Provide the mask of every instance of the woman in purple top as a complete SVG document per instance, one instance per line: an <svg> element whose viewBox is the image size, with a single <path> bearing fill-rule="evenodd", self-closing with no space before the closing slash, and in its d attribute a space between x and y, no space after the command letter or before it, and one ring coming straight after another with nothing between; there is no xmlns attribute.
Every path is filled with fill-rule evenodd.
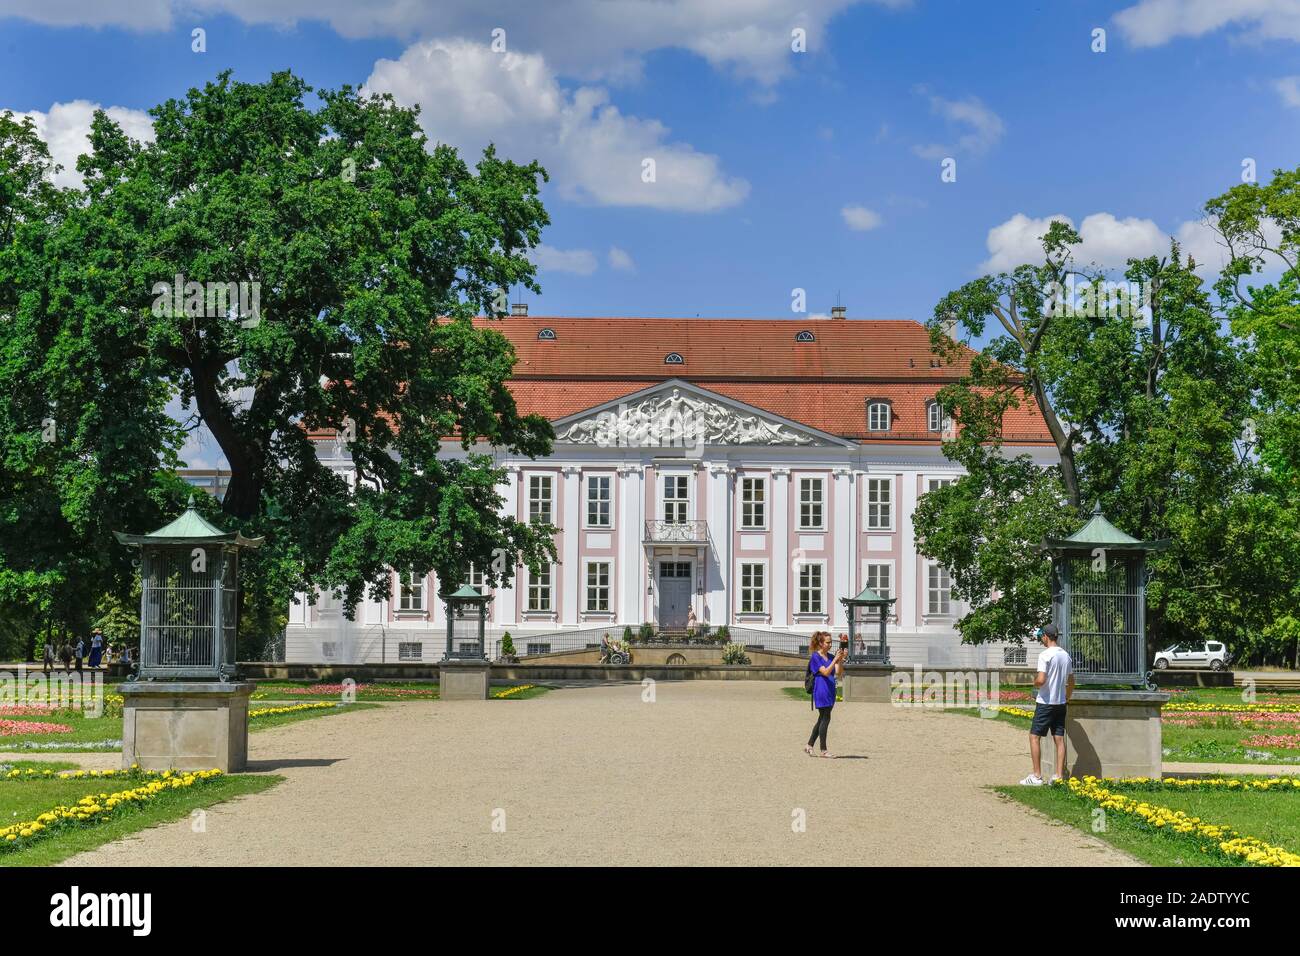
<svg viewBox="0 0 1300 956"><path fill-rule="evenodd" d="M807 755L812 756L814 743L820 739L820 756L828 758L835 756L827 750L827 732L836 696L836 677L842 676L845 651L843 647L832 657L831 652L831 636L829 632L820 631L813 634L810 643L811 653L808 666L814 675L812 702L818 713L818 718L805 748Z"/></svg>

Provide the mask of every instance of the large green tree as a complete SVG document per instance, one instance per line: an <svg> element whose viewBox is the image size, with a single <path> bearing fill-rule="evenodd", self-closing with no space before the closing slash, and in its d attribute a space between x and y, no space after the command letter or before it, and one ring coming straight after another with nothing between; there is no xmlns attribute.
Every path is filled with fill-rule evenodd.
<svg viewBox="0 0 1300 956"><path fill-rule="evenodd" d="M512 283L537 289L528 253L548 220L538 196L544 170L502 159L489 147L472 169L449 146L428 144L414 110L349 89L314 91L288 72L261 83L236 82L227 74L153 109L155 141L133 142L103 113L95 114L88 153L77 163L86 185L69 200L45 241L43 275L24 277L35 290L32 337L6 348L31 364L35 339L59 343L41 370L36 405L56 397L62 414L79 415L107 393L131 396L100 429L153 427L160 396L178 395L185 409L210 431L230 467L231 479L217 522L269 540L245 565L246 617L269 629L295 589L338 589L350 610L368 590L387 596L391 567L437 572L444 583L455 581L474 562L497 584L509 578L517 561L534 565L554 554L550 533L501 514L498 486L504 476L489 455L447 454L447 438L535 456L547 453L552 433L544 417L520 415L506 385L515 357L504 335L470 321L482 311L498 312ZM312 437L333 436L357 468L355 485L320 462ZM165 472L178 442L161 429L134 442ZM32 442L38 418L30 414L23 440Z"/></svg>
<svg viewBox="0 0 1300 956"><path fill-rule="evenodd" d="M943 297L931 323L933 346L950 361L965 353L956 339L982 339L990 322L997 331L972 358L968 374L939 393L960 428L944 450L968 472L958 483L923 497L915 519L920 550L950 567L956 592L972 609L957 624L966 641L1018 640L1049 613L1048 563L1037 548L1043 539L1075 527L1095 500L1119 527L1138 538L1171 538L1172 548L1152 557L1147 630L1152 645L1183 637L1237 640L1243 632L1263 627L1271 611L1241 560L1260 551L1260 467L1242 439L1252 426L1253 396L1248 349L1228 333L1192 262L1173 244L1169 256L1130 260L1121 281L1073 261L1078 235L1065 223L1054 223L1043 238L1044 260L999 275L982 277ZM1061 464L1037 469L1026 455L1012 458L1004 453L1003 424L1010 409L1025 406L1041 409Z"/></svg>

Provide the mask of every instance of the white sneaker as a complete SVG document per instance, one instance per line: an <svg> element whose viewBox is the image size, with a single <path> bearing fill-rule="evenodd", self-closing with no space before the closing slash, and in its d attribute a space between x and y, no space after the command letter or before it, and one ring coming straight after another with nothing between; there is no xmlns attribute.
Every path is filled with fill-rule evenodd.
<svg viewBox="0 0 1300 956"><path fill-rule="evenodd" d="M1020 785L1027 786L1044 786L1044 781L1041 777L1031 773L1030 775L1020 781Z"/></svg>

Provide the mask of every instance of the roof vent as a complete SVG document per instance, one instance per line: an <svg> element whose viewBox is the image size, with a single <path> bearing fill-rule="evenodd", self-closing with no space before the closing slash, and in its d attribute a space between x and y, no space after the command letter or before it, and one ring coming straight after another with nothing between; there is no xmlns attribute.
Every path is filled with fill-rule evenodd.
<svg viewBox="0 0 1300 956"><path fill-rule="evenodd" d="M557 337L555 331L551 328L547 327L540 330L537 335L538 340L549 341L554 341Z"/></svg>
<svg viewBox="0 0 1300 956"><path fill-rule="evenodd" d="M527 303L517 302L511 305L511 315L517 317L527 317L528 313L528 307Z"/></svg>
<svg viewBox="0 0 1300 956"><path fill-rule="evenodd" d="M842 305L837 305L832 307L832 320L846 320L847 307Z"/></svg>
<svg viewBox="0 0 1300 956"><path fill-rule="evenodd" d="M672 365L679 365L684 364L684 359L678 352L671 352L664 359L665 364Z"/></svg>

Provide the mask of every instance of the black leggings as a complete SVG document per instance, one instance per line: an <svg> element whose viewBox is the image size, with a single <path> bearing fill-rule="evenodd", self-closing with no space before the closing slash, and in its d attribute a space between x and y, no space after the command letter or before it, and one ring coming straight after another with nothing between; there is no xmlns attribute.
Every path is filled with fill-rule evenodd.
<svg viewBox="0 0 1300 956"><path fill-rule="evenodd" d="M807 745L811 748L820 737L820 748L824 753L827 748L827 733L831 717L833 705L817 708L818 716Z"/></svg>

